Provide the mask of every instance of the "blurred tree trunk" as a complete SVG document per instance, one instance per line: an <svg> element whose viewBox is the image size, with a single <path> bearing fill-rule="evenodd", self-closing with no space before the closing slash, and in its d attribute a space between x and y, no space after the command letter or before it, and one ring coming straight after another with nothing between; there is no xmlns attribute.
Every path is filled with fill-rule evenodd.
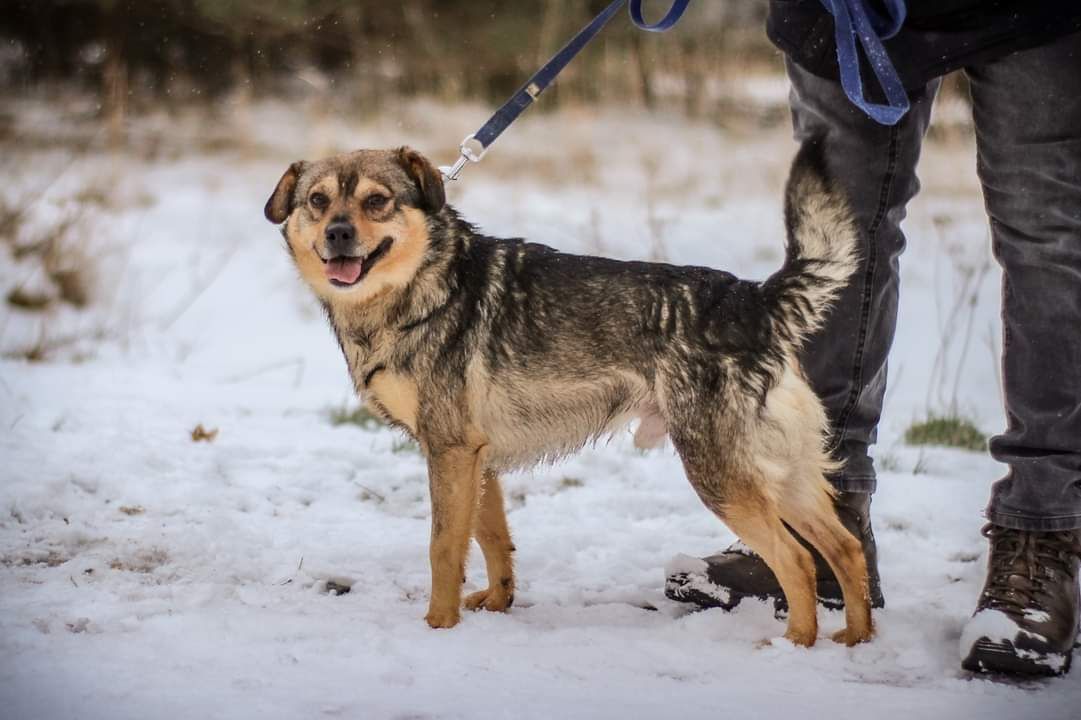
<svg viewBox="0 0 1081 720"><path fill-rule="evenodd" d="M381 68L374 68L369 65L375 62L369 52L370 39L365 27L365 8L360 2L343 7L340 11L342 22L352 30L346 34L349 39L348 77L351 84L351 95L358 100L360 109L377 106L382 101L383 87L386 83L381 76Z"/></svg>
<svg viewBox="0 0 1081 720"><path fill-rule="evenodd" d="M251 37L242 37L236 42L231 61L231 78L236 87L239 102L249 108L255 95L255 75L253 71L252 61L253 51Z"/></svg>
<svg viewBox="0 0 1081 720"><path fill-rule="evenodd" d="M106 124L108 141L111 146L118 146L124 144L129 89L128 66L125 54L125 26L122 9L117 5L113 5L104 16L105 55L102 67L102 113Z"/></svg>
<svg viewBox="0 0 1081 720"><path fill-rule="evenodd" d="M632 32L630 36L634 67L637 73L637 78L643 104L647 109L653 110L656 104L650 65L648 62L642 40L643 32Z"/></svg>
<svg viewBox="0 0 1081 720"><path fill-rule="evenodd" d="M563 0L546 0L541 18L537 41L537 52L533 65L538 68L543 65L555 51L555 45L558 41L561 18L565 17L564 4ZM558 106L560 99L559 84L555 82L546 92L549 102L552 107ZM533 69L526 72L535 72Z"/></svg>
<svg viewBox="0 0 1081 720"><path fill-rule="evenodd" d="M685 112L688 117L699 117L703 102L703 94L706 90L704 74L698 50L698 44L693 37L687 36L680 46L680 62L683 72L685 99Z"/></svg>
<svg viewBox="0 0 1081 720"><path fill-rule="evenodd" d="M404 17L413 36L428 58L425 64L434 69L434 78L429 73L429 81L440 99L451 102L460 100L464 90L463 79L465 75L457 53L449 53L445 44L431 26L429 13L424 0L411 0L403 4ZM419 67L412 65L412 71L419 74Z"/></svg>
<svg viewBox="0 0 1081 720"><path fill-rule="evenodd" d="M252 53L251 42L249 38L240 38L235 42L231 60L230 76L233 86L231 101L233 105L229 120L240 132L235 133L241 145L250 145L250 134L248 130L251 122L254 93L254 78L251 61Z"/></svg>
<svg viewBox="0 0 1081 720"><path fill-rule="evenodd" d="M566 15L563 0L545 0L538 36L537 54L534 63L538 67L548 60L555 50L555 44L558 40L560 25L560 19Z"/></svg>

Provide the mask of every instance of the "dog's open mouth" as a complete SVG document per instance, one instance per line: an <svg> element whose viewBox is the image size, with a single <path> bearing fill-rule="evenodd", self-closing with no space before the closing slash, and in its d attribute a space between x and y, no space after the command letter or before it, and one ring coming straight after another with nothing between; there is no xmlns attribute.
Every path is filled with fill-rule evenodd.
<svg viewBox="0 0 1081 720"><path fill-rule="evenodd" d="M325 272L332 285L339 287L350 287L356 285L365 277L372 267L389 249L393 242L393 238L385 237L374 250L364 257L356 256L338 256L324 261Z"/></svg>

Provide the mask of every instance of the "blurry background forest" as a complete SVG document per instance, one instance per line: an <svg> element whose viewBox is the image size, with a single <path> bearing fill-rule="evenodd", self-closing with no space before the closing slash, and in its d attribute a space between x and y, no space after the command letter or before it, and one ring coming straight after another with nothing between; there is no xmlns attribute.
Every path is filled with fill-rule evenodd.
<svg viewBox="0 0 1081 720"><path fill-rule="evenodd" d="M12 314L0 323L0 353L39 360L86 338L127 337L146 307L142 300L118 297L131 270L126 258L133 238L118 231L117 220L161 212L161 195L147 173L198 165L211 179L197 178L184 189L249 208L240 191L258 196L283 162L365 146L413 144L440 163L452 160L455 147L609 0L3 0L0 16L0 170L9 178L0 198L0 289ZM638 31L621 12L568 68L493 153L463 192L488 199L513 224L535 215L547 232L564 223L568 249L585 233L588 251L686 262L708 260L671 248L680 211L740 207L740 194L775 203L789 156L787 86L780 57L763 32L767 3L747 0L698 0L673 30L661 34ZM962 85L952 80L940 97L931 138L971 140ZM557 212L545 210L533 192L540 185L550 201L560 192L579 193ZM611 193L621 193L644 211L640 218L620 213ZM105 322L74 311L120 305L140 310L113 311ZM646 1L646 18L658 18L670 5L669 0ZM237 191L223 199L217 187L239 175ZM496 199L514 186L521 191L510 203ZM605 236L626 221L619 239L605 243ZM185 220L221 210L203 206ZM205 280L196 277L190 297L197 297ZM502 183L486 195L484 181ZM183 274L171 265L163 277Z"/></svg>
<svg viewBox="0 0 1081 720"><path fill-rule="evenodd" d="M328 0L5 0L0 35L0 80L10 92L45 93L58 81L99 95L100 112L117 140L128 114L149 108L177 108L198 99L214 101L226 97L241 102L269 95L328 94L334 102L369 111L391 98L427 96L446 101L500 101L604 5L608 0L403 0L399 2ZM617 101L654 109L661 103L677 106L691 116L723 113L729 76L776 60L762 30L766 2L712 0L696 3L679 29L660 44L632 27L623 14L610 24L590 52L583 53L560 78L543 105L549 111L571 102ZM664 12L667 1L646 6L654 13Z"/></svg>
<svg viewBox="0 0 1081 720"><path fill-rule="evenodd" d="M144 300L119 296L129 287L131 237L120 231L116 220L162 212L161 194L148 174L165 170L206 172L183 186L189 194L201 189L216 207L200 206L185 221L219 211L222 199L248 211L283 162L365 146L413 144L440 163L452 160L455 147L609 0L3 0L0 16L0 169L9 179L0 193L0 287L11 315L0 320L0 353L40 360L85 339L128 337L147 310ZM584 232L588 251L687 262L707 260L671 247L680 209L746 208L749 223L763 220L739 196L775 203L789 155L787 85L780 56L763 32L767 3L747 0L697 0L674 30L661 34L638 31L621 12L556 81L461 191L485 199L513 225L532 218L549 232L563 224L568 250ZM965 95L953 80L940 96L931 138L968 142L971 137ZM532 193L541 186L551 202L559 192L576 194L555 213ZM646 18L658 18L670 5L669 0L648 0ZM625 195L643 215L627 217L611 193ZM197 298L206 281L196 276L184 297ZM229 176L237 191L223 198L218 191ZM161 269L164 279L184 275L175 265ZM520 195L507 202L498 198L516 186ZM617 241L604 239L625 222Z"/></svg>

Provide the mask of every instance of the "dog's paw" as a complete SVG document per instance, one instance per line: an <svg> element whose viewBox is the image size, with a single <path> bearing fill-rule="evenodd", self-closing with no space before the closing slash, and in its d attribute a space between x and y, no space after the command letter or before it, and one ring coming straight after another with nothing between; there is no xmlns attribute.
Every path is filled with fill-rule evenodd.
<svg viewBox="0 0 1081 720"><path fill-rule="evenodd" d="M439 609L431 608L425 617L425 619L429 626L434 629L451 628L458 624L460 620L460 613L457 608L449 609Z"/></svg>
<svg viewBox="0 0 1081 720"><path fill-rule="evenodd" d="M475 592L466 597L463 604L467 609L475 611L482 609L495 612L504 612L512 606L514 599L513 595L501 587L495 588L490 587L486 590Z"/></svg>
<svg viewBox="0 0 1081 720"><path fill-rule="evenodd" d="M817 637L817 633L815 629L801 631L790 629L784 635L785 639L797 646L807 647L811 647L815 644Z"/></svg>
<svg viewBox="0 0 1081 720"><path fill-rule="evenodd" d="M850 647L854 646L861 643L867 642L871 639L873 632L869 630L863 632L850 630L848 627L833 634L830 638L837 643L842 643Z"/></svg>

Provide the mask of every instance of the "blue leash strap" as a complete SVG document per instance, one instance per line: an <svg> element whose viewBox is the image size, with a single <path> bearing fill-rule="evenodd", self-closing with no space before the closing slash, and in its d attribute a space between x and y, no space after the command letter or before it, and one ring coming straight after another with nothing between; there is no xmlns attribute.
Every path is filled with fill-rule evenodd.
<svg viewBox="0 0 1081 720"><path fill-rule="evenodd" d="M643 17L641 8L642 0L631 0L629 10L632 21L639 29L652 32L663 32L674 26L679 21L691 0L674 0L669 10L661 20L653 24L647 23Z"/></svg>
<svg viewBox="0 0 1081 720"><path fill-rule="evenodd" d="M581 30L496 111L478 131L464 139L460 147L461 155L452 167L440 168L447 180L456 180L466 162L478 162L488 148L537 98L555 79L558 75L605 26L612 17L620 10L627 0L614 0ZM661 20L652 24L645 22L641 11L642 0L630 0L629 8L632 21L641 29L654 32L662 32L676 25L691 0L674 0L669 10Z"/></svg>
<svg viewBox="0 0 1081 720"><path fill-rule="evenodd" d="M610 4L574 37L554 56L543 66L474 134L474 138L486 149L548 86L566 66L597 34L620 9L625 0L617 0Z"/></svg>
<svg viewBox="0 0 1081 720"><path fill-rule="evenodd" d="M905 115L910 106L908 96L895 68L889 58L882 41L893 37L900 29L906 17L905 0L884 0L887 16L880 15L864 0L820 0L833 17L839 69L842 87L850 101L878 123L885 125L894 125ZM874 103L865 99L860 71L860 63L856 42L857 38L886 97L887 104Z"/></svg>

